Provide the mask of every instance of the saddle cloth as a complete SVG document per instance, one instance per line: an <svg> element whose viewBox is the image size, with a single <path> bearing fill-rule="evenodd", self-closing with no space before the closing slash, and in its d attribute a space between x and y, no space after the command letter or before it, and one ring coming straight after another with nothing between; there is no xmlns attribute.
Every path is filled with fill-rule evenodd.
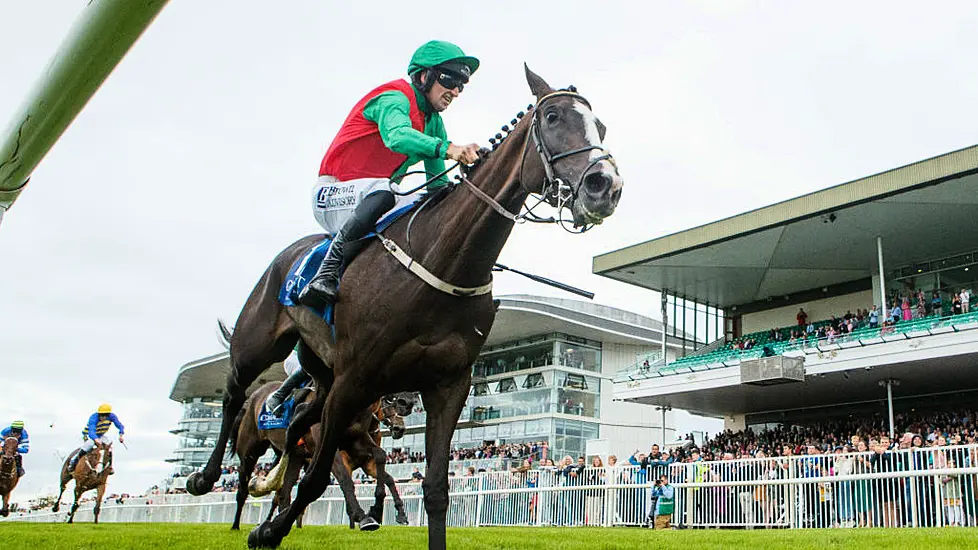
<svg viewBox="0 0 978 550"><path fill-rule="evenodd" d="M329 248L332 239L324 236L323 240L297 259L290 269L280 290L278 298L280 303L285 306L294 306L299 305L296 301L297 296L313 277L321 264ZM392 223L409 212L423 201L423 197L392 211L378 222L375 232L368 235L364 238L372 237L388 228ZM333 325L333 308L330 304L324 311L315 310L328 324ZM352 258L346 256L343 268L340 273L341 278L346 266Z"/></svg>
<svg viewBox="0 0 978 550"><path fill-rule="evenodd" d="M263 403L262 408L257 420L257 428L262 431L266 430L283 429L287 428L291 420L295 404L295 394L288 397L284 402L282 406L282 414L280 417L272 414L267 410L267 405Z"/></svg>

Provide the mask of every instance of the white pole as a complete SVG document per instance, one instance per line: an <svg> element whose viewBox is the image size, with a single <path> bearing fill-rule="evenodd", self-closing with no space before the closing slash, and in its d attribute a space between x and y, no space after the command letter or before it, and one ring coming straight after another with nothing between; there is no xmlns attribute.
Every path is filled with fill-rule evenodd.
<svg viewBox="0 0 978 550"><path fill-rule="evenodd" d="M668 316L667 309L667 290L663 289L660 294L661 298L662 326L661 348L663 367L668 366L667 355L667 347L666 349L667 339Z"/></svg>
<svg viewBox="0 0 978 550"><path fill-rule="evenodd" d="M881 236L877 236L878 268L879 266L880 296L880 314L884 319L889 317L889 312L887 308L885 287L882 242Z"/></svg>
<svg viewBox="0 0 978 550"><path fill-rule="evenodd" d="M0 135L0 220L24 188L32 172L142 33L152 22L169 0L90 0L84 8L20 109L15 112L5 133Z"/></svg>
<svg viewBox="0 0 978 550"><path fill-rule="evenodd" d="M666 448L666 413L668 409L667 407L662 407L661 427L662 435L662 440L660 448L660 452L664 452Z"/></svg>
<svg viewBox="0 0 978 550"><path fill-rule="evenodd" d="M886 381L888 403L889 425L889 433L892 442L895 436L894 420L893 399L892 389L893 383L892 378Z"/></svg>

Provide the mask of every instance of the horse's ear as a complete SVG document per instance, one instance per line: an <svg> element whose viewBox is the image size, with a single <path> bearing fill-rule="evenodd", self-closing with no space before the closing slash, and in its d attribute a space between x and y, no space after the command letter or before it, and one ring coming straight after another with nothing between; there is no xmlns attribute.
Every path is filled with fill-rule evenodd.
<svg viewBox="0 0 978 550"><path fill-rule="evenodd" d="M524 63L526 78L531 91L536 97L538 100L554 91L546 81L529 69L525 62Z"/></svg>
<svg viewBox="0 0 978 550"><path fill-rule="evenodd" d="M603 142L605 138L606 132L606 127L599 119L595 118L595 120L599 135L599 139Z"/></svg>

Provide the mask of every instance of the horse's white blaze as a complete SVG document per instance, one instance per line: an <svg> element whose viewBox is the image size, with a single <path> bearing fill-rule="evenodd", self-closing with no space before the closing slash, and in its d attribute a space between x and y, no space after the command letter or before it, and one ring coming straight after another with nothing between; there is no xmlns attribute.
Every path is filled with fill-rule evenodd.
<svg viewBox="0 0 978 550"><path fill-rule="evenodd" d="M591 110L583 102L574 102L574 108L582 117L584 121L585 138L590 146L601 146L601 140L597 125L597 119ZM602 150L594 149L589 152L589 158L592 160L604 154Z"/></svg>

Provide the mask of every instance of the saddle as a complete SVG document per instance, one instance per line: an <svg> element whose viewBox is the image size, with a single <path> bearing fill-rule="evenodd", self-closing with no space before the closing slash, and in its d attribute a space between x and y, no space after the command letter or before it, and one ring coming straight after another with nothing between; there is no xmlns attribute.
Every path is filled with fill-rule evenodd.
<svg viewBox="0 0 978 550"><path fill-rule="evenodd" d="M329 235L324 235L323 240L297 259L291 267L280 290L278 298L280 303L285 306L298 306L297 296L314 276L326 254L332 241ZM360 240L347 243L344 252L344 260L339 273L341 279L347 267L372 239L388 228L399 219L413 210L433 205L441 201L449 193L450 187L445 187L429 195L422 195L417 199L394 210L379 220L374 231ZM329 305L323 311L315 310L331 327L334 323L333 314L333 305Z"/></svg>

